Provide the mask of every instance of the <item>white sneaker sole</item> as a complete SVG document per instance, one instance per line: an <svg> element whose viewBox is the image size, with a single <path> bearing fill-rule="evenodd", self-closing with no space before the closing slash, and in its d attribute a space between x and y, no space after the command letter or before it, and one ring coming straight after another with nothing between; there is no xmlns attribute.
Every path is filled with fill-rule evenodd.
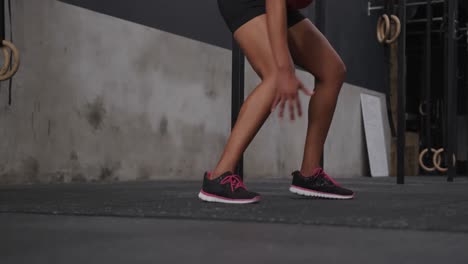
<svg viewBox="0 0 468 264"><path fill-rule="evenodd" d="M206 193L202 191L200 191L198 195L199 199L200 199L207 202L214 202L230 204L245 204L256 203L260 201L260 196L257 196L251 199L233 199L225 198L218 196Z"/></svg>
<svg viewBox="0 0 468 264"><path fill-rule="evenodd" d="M291 185L289 189L292 193L304 196L315 197L331 199L350 199L354 198L354 195L348 195L350 196L342 195L332 194L315 191L302 188L292 185Z"/></svg>

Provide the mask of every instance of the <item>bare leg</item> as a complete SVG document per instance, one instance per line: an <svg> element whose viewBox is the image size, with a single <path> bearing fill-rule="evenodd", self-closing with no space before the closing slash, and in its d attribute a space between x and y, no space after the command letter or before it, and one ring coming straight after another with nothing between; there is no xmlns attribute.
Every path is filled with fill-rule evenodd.
<svg viewBox="0 0 468 264"><path fill-rule="evenodd" d="M307 18L289 29L288 34L289 46L294 62L298 65L302 67L314 76L316 80L315 96L311 97L308 110L308 126L301 171L302 175L310 176L319 165L325 142L334 113L339 93L345 78L346 69L344 63L325 37L321 33Z"/></svg>
<svg viewBox="0 0 468 264"><path fill-rule="evenodd" d="M275 64L268 36L266 20L266 15L262 15L253 19L244 25L235 32L234 36L250 63L259 76L261 77L262 81L247 98L243 104L236 123L232 131L219 162L213 171L210 177L215 178L225 172L230 171L234 172L236 166L242 154L250 143L270 114L270 110L275 96L274 89L274 82L273 73L275 69Z"/></svg>

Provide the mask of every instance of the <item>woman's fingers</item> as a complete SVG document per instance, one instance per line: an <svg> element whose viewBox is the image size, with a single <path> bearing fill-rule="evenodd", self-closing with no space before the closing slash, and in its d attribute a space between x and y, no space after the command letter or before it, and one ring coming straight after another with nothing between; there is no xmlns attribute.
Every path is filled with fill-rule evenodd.
<svg viewBox="0 0 468 264"><path fill-rule="evenodd" d="M280 119L282 119L284 115L285 108L288 107L291 120L295 120L295 107L297 107L297 112L299 117L303 116L302 115L302 109L299 97L297 96L286 97L282 97L278 96L275 100L272 110L273 111L279 104L279 115Z"/></svg>
<svg viewBox="0 0 468 264"><path fill-rule="evenodd" d="M288 101L289 109L290 113L290 117L292 121L295 120L295 111L294 107L295 103L295 99L296 100L298 99L294 97L290 97Z"/></svg>
<svg viewBox="0 0 468 264"><path fill-rule="evenodd" d="M289 108L289 112L291 120L295 120L296 116L296 112L295 108L297 107L297 116L300 117L302 116L302 108L297 89L295 92L289 91L284 93L278 92L273 102L271 109L272 113L279 105L279 118L282 119L284 115L285 107ZM306 88L299 80L296 87L304 92L307 96L313 96L316 92Z"/></svg>
<svg viewBox="0 0 468 264"><path fill-rule="evenodd" d="M301 117L302 117L302 109L300 100L299 95L296 99L297 108L298 112L298 116Z"/></svg>
<svg viewBox="0 0 468 264"><path fill-rule="evenodd" d="M280 106L279 115L280 119L282 119L285 106L286 101L283 97L280 99L279 108Z"/></svg>
<svg viewBox="0 0 468 264"><path fill-rule="evenodd" d="M281 96L277 95L276 96L273 103L271 108L271 112L273 112L276 108L280 101L280 97Z"/></svg>

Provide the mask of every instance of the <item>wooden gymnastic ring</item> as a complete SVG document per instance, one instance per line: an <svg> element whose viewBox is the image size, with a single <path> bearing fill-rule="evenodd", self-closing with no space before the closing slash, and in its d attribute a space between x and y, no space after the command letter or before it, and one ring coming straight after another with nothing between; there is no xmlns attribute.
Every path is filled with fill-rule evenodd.
<svg viewBox="0 0 468 264"><path fill-rule="evenodd" d="M424 163L423 158L425 154L429 151L429 148L426 148L422 150L419 155L419 164L421 168L428 172L432 172L436 170L436 168L435 166L431 167L426 166ZM433 148L430 149L432 153L435 153L437 151ZM438 157L439 161L439 165L440 163L440 156Z"/></svg>
<svg viewBox="0 0 468 264"><path fill-rule="evenodd" d="M388 16L389 15L384 14L383 15L379 17L377 24L377 39L379 43L384 43L386 40L389 34L390 30L390 20Z"/></svg>
<svg viewBox="0 0 468 264"><path fill-rule="evenodd" d="M394 36L389 39L387 39L384 41L388 44L394 43L398 38L400 36L401 30L401 23L398 17L394 15L391 15L391 21L393 21L395 24L395 31L393 35ZM389 28L391 28L391 22L390 24ZM389 35L391 33L390 31Z"/></svg>
<svg viewBox="0 0 468 264"><path fill-rule="evenodd" d="M5 47L1 47L1 49L3 53L4 61L3 65L0 70L0 75L6 74L5 73L8 69L10 65L10 53L9 53L7 48Z"/></svg>
<svg viewBox="0 0 468 264"><path fill-rule="evenodd" d="M426 113L425 113L423 109L423 104L424 106L425 102L421 102L419 105L419 112L421 116L425 116L428 114Z"/></svg>
<svg viewBox="0 0 468 264"><path fill-rule="evenodd" d="M3 45L2 49L3 48L8 48L12 51L13 57L13 64L11 68L12 69L10 69L4 73L0 74L0 81L3 81L8 79L12 77L17 71L19 67L20 61L19 52L17 48L10 42L4 39L2 43ZM10 65L8 63L8 69ZM10 58L8 58L9 63ZM4 67L7 64L5 63Z"/></svg>
<svg viewBox="0 0 468 264"><path fill-rule="evenodd" d="M448 168L445 168L441 167L441 161L440 154L446 150L444 148L440 148L434 153L433 160L434 165L437 170L441 172L447 172L448 170ZM454 153L452 158L453 160L453 167L457 166L456 165L456 158Z"/></svg>

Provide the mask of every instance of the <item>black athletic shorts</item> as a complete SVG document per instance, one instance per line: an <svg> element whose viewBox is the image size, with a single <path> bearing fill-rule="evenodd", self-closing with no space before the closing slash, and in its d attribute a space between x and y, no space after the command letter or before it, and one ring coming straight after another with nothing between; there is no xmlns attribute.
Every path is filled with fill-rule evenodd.
<svg viewBox="0 0 468 264"><path fill-rule="evenodd" d="M218 0L218 6L221 13L227 25L232 33L233 33L240 27L252 19L258 16L266 13L265 0ZM306 18L297 10L287 9L287 22L289 28Z"/></svg>

